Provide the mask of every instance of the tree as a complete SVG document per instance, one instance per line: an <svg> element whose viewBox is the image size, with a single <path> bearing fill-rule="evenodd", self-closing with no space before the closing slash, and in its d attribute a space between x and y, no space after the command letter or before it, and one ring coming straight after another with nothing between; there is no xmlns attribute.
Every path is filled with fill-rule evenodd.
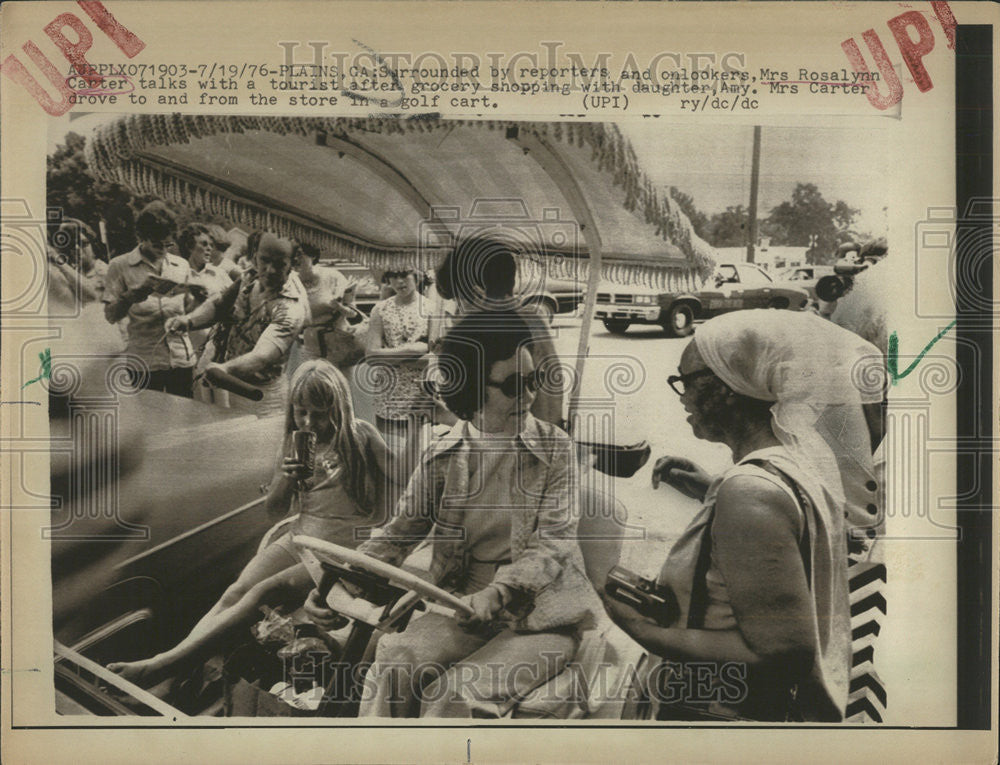
<svg viewBox="0 0 1000 765"><path fill-rule="evenodd" d="M68 132L63 141L47 159L47 206L61 209L63 217L77 218L88 224L95 232L99 231L99 221L104 218L107 230L110 257L130 249L136 245L133 231L134 215L131 205L133 195L121 185L98 180L89 171L84 154L86 138L74 132Z"/></svg>
<svg viewBox="0 0 1000 765"><path fill-rule="evenodd" d="M697 208L696 204L691 196L681 191L676 187L670 187L670 196L677 203L681 210L686 214L690 221L695 234L702 239L706 239L709 228L709 220L707 216Z"/></svg>
<svg viewBox="0 0 1000 765"><path fill-rule="evenodd" d="M742 205L728 206L724 212L713 214L708 224L707 231L707 239L714 247L733 247L746 246L749 228L749 219L748 210Z"/></svg>
<svg viewBox="0 0 1000 765"><path fill-rule="evenodd" d="M813 264L828 264L834 261L837 245L857 239L857 232L853 231L854 218L861 212L841 200L831 204L825 200L817 187L810 183L797 183L790 199L773 208L762 226L763 231L772 237L772 243L777 245L809 247L806 254L807 262Z"/></svg>
<svg viewBox="0 0 1000 765"><path fill-rule="evenodd" d="M61 209L63 217L77 218L88 224L95 232L99 231L99 221L104 219L108 240L108 258L133 249L137 243L134 233L135 216L143 206L155 198L150 196L137 196L120 184L106 182L95 177L88 168L84 152L87 138L71 131L47 158L47 206ZM231 226L227 220L198 209L190 209L171 205L176 215L179 229L189 222L218 223L228 230Z"/></svg>

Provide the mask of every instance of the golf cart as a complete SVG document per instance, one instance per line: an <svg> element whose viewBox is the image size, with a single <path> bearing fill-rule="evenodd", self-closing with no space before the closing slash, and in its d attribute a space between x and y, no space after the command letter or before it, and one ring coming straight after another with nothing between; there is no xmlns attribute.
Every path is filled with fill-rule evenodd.
<svg viewBox="0 0 1000 765"><path fill-rule="evenodd" d="M598 285L602 279L665 290L711 271L710 248L696 236L677 204L647 181L628 142L613 125L383 118L357 119L147 115L126 116L99 128L86 147L89 165L100 177L180 205L202 209L250 227L312 243L331 256L378 269L413 267L430 270L459 237L487 234L504 238L519 252L520 289L538 294L551 276L586 284L577 354L564 371L569 393L568 424L584 459L595 463L582 473L580 539L588 575L598 590L618 558L627 515L607 477L633 474L649 455L648 444L611 444L606 415L580 406L580 391ZM421 555L395 571L314 539L296 539L298 546L316 557L316 577L326 585L343 576L363 587L377 608L350 616L337 634L321 635L291 625L292 640L328 652L318 665L364 666L373 635L404 628L416 609L458 606L453 597L413 577ZM297 652L269 658L257 649L266 637L219 668L221 693L210 690L211 678L174 707L190 714L257 714L275 698L283 711L348 717L357 709L358 677L307 683L324 673ZM593 694L595 668L620 670L609 686L627 688L643 652L607 620L585 640L568 668L508 711L511 716L568 718L632 716L628 694ZM179 602L175 588L158 588L173 605L155 618L167 629L147 629L148 640L120 638L114 650L88 632L61 629L61 664L81 667L79 675L124 691L131 684L85 663L132 657L115 651L127 642L133 655L147 655L190 626L222 588L197 587L198 597ZM155 546L159 554L200 537L204 521ZM274 691L285 660L301 662L299 684ZM259 496L222 513L260 512ZM227 568L239 570L250 554L245 548L227 560ZM216 497L208 490L191 504L212 504ZM243 482L254 489L269 476ZM68 578L59 577L55 587L70 587ZM142 596L128 613L142 612ZM247 439L246 449L257 449L257 439Z"/></svg>

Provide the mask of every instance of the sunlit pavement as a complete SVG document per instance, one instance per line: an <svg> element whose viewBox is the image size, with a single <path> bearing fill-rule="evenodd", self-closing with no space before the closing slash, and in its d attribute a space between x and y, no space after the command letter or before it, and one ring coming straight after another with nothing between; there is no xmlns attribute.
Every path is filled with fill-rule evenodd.
<svg viewBox="0 0 1000 765"><path fill-rule="evenodd" d="M621 564L646 576L656 575L670 547L699 507L699 503L664 485L654 491L651 486L651 471L656 459L667 454L686 456L713 473L731 465L730 451L724 446L695 439L678 397L666 383L666 376L676 374L681 352L691 338L668 338L659 327L634 326L624 335L611 335L598 320L591 324L588 356L581 388L582 410L610 413L614 431L614 442L623 445L647 440L653 449L649 462L630 478L605 479L617 498L628 508L629 521ZM565 364L576 358L580 319L558 317L553 325L556 336L556 346Z"/></svg>

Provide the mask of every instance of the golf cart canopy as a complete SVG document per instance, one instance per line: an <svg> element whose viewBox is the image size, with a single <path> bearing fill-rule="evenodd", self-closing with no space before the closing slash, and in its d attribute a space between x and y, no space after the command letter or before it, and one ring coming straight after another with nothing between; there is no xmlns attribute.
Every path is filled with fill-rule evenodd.
<svg viewBox="0 0 1000 765"><path fill-rule="evenodd" d="M142 114L125 116L100 126L87 146L90 168L101 177L142 193L317 245L335 257L356 261L376 269L433 268L456 237L485 232L507 237L523 253L522 268L542 268L554 278L588 279L589 263L600 263L599 278L668 290L690 287L713 270L712 248L694 234L688 218L662 189L658 189L642 172L631 145L614 124L595 123L449 120L431 116L366 119Z"/></svg>

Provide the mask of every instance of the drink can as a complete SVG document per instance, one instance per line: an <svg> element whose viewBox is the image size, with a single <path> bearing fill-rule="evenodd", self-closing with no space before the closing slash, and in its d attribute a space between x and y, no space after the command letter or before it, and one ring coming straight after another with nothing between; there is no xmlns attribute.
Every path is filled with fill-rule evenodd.
<svg viewBox="0 0 1000 765"><path fill-rule="evenodd" d="M304 465L307 475L311 475L315 467L315 453L317 438L315 432L304 430L298 430L293 432L293 459L298 462Z"/></svg>

